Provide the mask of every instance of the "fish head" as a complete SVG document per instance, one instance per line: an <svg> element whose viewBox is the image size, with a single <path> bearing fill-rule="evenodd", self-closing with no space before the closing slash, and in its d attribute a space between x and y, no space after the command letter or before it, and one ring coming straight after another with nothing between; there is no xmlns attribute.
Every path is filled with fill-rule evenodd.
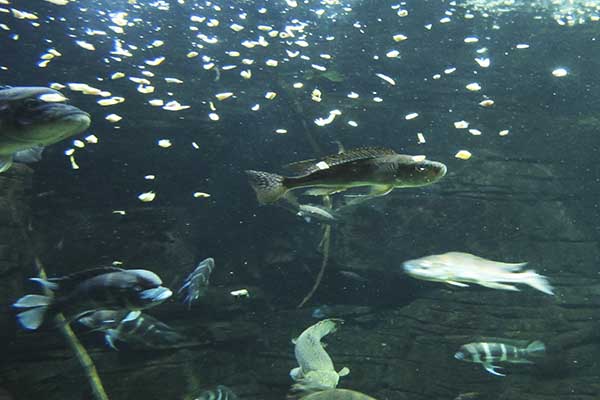
<svg viewBox="0 0 600 400"><path fill-rule="evenodd" d="M429 256L418 259L410 260L403 263L403 268L406 274L418 279L433 281L446 281L452 279L452 272L445 263L439 262L437 256Z"/></svg>
<svg viewBox="0 0 600 400"><path fill-rule="evenodd" d="M454 354L454 358L462 361L466 360L468 352L464 349L464 346L460 346L462 347Z"/></svg>
<svg viewBox="0 0 600 400"><path fill-rule="evenodd" d="M43 146L55 143L82 132L88 128L91 122L89 114L74 106L64 103L68 99L59 92L50 88L38 87L14 87L0 90L0 145L16 151L38 145Z"/></svg>
<svg viewBox="0 0 600 400"><path fill-rule="evenodd" d="M143 309L155 306L165 301L172 295L172 291L166 287L162 286L162 282L159 276L152 272L147 270L138 269L124 271L128 276L124 281L121 290L126 297L127 303L130 309Z"/></svg>
<svg viewBox="0 0 600 400"><path fill-rule="evenodd" d="M414 187L425 186L433 183L444 177L447 171L447 167L443 163L426 159L425 156L396 155L397 159L395 173L395 182L394 186L399 187Z"/></svg>

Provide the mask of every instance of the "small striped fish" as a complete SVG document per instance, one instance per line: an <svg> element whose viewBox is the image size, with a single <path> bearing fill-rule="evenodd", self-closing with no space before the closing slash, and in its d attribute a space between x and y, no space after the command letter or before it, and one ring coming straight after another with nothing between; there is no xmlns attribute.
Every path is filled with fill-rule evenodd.
<svg viewBox="0 0 600 400"><path fill-rule="evenodd" d="M524 348L520 348L509 344L494 342L478 342L465 344L455 353L454 357L458 360L482 364L489 373L500 376L506 376L494 370L501 367L492 364L496 362L523 363L530 364L534 363L529 358L543 355L545 352L545 345L540 341L534 341Z"/></svg>
<svg viewBox="0 0 600 400"><path fill-rule="evenodd" d="M237 400L238 398L233 391L229 388L223 385L218 385L215 389L207 390L200 393L194 400Z"/></svg>

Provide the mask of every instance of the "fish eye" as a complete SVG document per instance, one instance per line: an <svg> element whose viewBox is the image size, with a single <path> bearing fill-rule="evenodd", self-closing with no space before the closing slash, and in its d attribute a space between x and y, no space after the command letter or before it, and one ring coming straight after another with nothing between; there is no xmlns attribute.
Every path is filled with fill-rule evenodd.
<svg viewBox="0 0 600 400"><path fill-rule="evenodd" d="M134 285L133 288L133 290L137 292L141 292L143 288L139 285Z"/></svg>
<svg viewBox="0 0 600 400"><path fill-rule="evenodd" d="M24 107L27 109L33 109L37 107L40 103L40 101L33 99L28 99L24 101Z"/></svg>
<svg viewBox="0 0 600 400"><path fill-rule="evenodd" d="M426 171L426 168L422 166L417 166L416 169L418 172L422 172Z"/></svg>

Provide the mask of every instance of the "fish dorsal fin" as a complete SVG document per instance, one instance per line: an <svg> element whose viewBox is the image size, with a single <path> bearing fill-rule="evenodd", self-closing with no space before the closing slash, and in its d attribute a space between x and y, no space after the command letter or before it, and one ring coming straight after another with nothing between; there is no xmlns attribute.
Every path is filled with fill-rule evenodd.
<svg viewBox="0 0 600 400"><path fill-rule="evenodd" d="M100 268L95 268L76 272L62 277L51 278L47 279L48 282L55 283L59 284L59 290L63 291L67 291L73 288L80 283L88 279L104 274L115 272L121 272L125 270L120 268L114 267L98 267Z"/></svg>
<svg viewBox="0 0 600 400"><path fill-rule="evenodd" d="M315 159L307 159L309 160L304 160L287 164L283 167L295 173L301 174L305 173L308 169L312 168L315 164L319 162L319 160Z"/></svg>
<svg viewBox="0 0 600 400"><path fill-rule="evenodd" d="M321 159L310 159L286 165L295 172L302 175L307 175L317 171L339 165L362 160L366 160L384 156L394 155L397 154L394 150L386 148L374 147L362 147L348 150L341 153L327 156Z"/></svg>

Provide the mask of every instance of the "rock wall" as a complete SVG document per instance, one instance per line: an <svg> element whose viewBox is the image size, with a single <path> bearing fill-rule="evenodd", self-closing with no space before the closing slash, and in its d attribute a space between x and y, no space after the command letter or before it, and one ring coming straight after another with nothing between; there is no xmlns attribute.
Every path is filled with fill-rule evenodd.
<svg viewBox="0 0 600 400"><path fill-rule="evenodd" d="M189 311L173 300L149 312L183 333L190 340L174 348L141 350L124 347L119 353L105 348L100 333L91 333L75 327L85 346L89 349L111 399L192 399L201 390L221 383L232 387L244 400L283 400L290 386L289 370L296 366L291 339L317 320L310 315L316 306L329 303L328 317L342 317L346 322L339 331L325 339L337 369L348 366L352 373L341 379L340 386L360 390L382 400L449 400L457 397L496 400L545 400L556 398L571 400L595 400L599 398L600 318L600 280L593 267L600 254L591 226L578 220L577 199L562 196L565 187L558 188L550 167L540 165L519 177L520 163L473 161L470 174L462 174L458 165L444 184L421 191L402 191L346 212L344 221L334 227L334 243L324 280L307 308L298 310L294 307L309 289L318 270L321 253L316 249L322 232L318 225L309 225L282 211L286 224L276 224L264 233L254 253L242 258L243 246L231 244L231 254L221 254L208 296ZM52 269L57 271L75 265L122 258L130 266L150 266L174 289L202 255L196 248L195 220L182 209L163 207L131 211L120 222L106 219L111 209L64 210L44 219L37 231L41 254ZM0 332L5 336L0 376L0 385L17 399L92 399L80 367L55 330L48 327L36 333L16 331L12 313L2 313ZM451 250L461 250L508 261L530 260L532 267L549 277L556 290L556 296L549 296L524 287L521 292L507 292L477 287L457 288L435 283L417 281L399 273L402 260ZM23 293L23 283L30 272L31 245L18 233L28 227L30 171L20 166L0 177L3 196L1 239L2 298L5 307ZM547 343L547 356L533 365L505 365L506 378L489 375L480 365L456 361L452 355L465 342L500 339L524 343L538 339ZM228 292L245 287L252 293L250 299L234 299ZM347 270L360 274L367 281L344 278L338 271ZM244 258L256 265L241 265ZM102 242L101 251L91 246ZM509 187L502 185L511 176Z"/></svg>

